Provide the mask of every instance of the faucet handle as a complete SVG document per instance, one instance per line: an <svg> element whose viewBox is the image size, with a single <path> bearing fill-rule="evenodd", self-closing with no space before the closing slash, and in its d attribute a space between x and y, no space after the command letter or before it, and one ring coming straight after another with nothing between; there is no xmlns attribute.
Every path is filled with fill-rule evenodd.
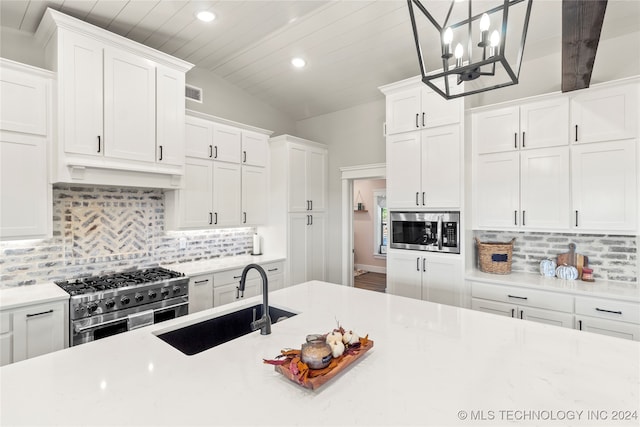
<svg viewBox="0 0 640 427"><path fill-rule="evenodd" d="M237 287L236 288L236 299L243 298L244 296L244 290L241 290L239 286ZM254 313L254 317L255 319L255 315Z"/></svg>
<svg viewBox="0 0 640 427"><path fill-rule="evenodd" d="M252 323L256 321L256 310L255 308L251 311L253 311L253 318Z"/></svg>

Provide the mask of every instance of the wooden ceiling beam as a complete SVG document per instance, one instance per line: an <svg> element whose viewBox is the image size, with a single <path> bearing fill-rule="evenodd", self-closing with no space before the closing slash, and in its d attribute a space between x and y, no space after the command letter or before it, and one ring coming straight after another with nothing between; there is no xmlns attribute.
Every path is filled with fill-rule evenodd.
<svg viewBox="0 0 640 427"><path fill-rule="evenodd" d="M606 8L608 0L562 0L562 93L589 87Z"/></svg>

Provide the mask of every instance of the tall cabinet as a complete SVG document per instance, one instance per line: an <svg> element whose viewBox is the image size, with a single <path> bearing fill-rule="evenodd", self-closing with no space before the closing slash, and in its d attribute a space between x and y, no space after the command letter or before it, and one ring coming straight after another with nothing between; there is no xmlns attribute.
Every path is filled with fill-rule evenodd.
<svg viewBox="0 0 640 427"><path fill-rule="evenodd" d="M392 211L457 211L463 213L463 174L464 104L462 99L446 100L422 83L419 78L412 78L379 88L386 96L386 124L387 207ZM401 249L389 249L387 256L387 291L393 294L461 307L465 303L462 254L441 254ZM393 235L393 224L389 233ZM460 233L465 228L461 224Z"/></svg>
<svg viewBox="0 0 640 427"><path fill-rule="evenodd" d="M328 221L327 211L328 165L327 161L328 150L325 145L289 135L282 135L270 139L270 159L271 165L270 182L269 225L259 230L263 235L265 252L281 254L287 258L285 281L286 286L300 283L311 280L324 280L326 276L326 245Z"/></svg>

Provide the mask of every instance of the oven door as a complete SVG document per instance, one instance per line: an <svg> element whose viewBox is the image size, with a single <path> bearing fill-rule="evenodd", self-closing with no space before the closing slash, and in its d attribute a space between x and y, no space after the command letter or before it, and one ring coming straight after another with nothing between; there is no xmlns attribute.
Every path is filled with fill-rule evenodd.
<svg viewBox="0 0 640 427"><path fill-rule="evenodd" d="M134 308L72 321L70 330L71 338L70 342L72 346L89 342L107 337L167 320L176 318L188 314L188 296L182 296L139 307Z"/></svg>

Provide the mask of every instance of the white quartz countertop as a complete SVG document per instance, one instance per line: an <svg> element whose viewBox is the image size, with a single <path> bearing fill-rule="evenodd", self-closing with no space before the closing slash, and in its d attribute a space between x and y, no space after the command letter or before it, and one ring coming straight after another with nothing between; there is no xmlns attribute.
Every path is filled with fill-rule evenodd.
<svg viewBox="0 0 640 427"><path fill-rule="evenodd" d="M640 302L640 285L636 283L598 280L594 282L587 282L579 280L565 280L556 278L546 277L530 273L514 272L507 275L500 275L481 272L477 270L467 272L465 276L466 280L515 286L561 292L579 296L600 297L610 298L635 302Z"/></svg>
<svg viewBox="0 0 640 427"><path fill-rule="evenodd" d="M44 303L69 299L69 294L53 283L41 283L39 284L0 289L0 309L3 310L11 309L33 304Z"/></svg>
<svg viewBox="0 0 640 427"><path fill-rule="evenodd" d="M259 302L257 297L132 331L0 368L0 425L22 425L342 425L459 425L463 426L526 425L638 425L637 419L610 421L622 411L640 411L640 343L620 339L321 282L310 282L273 292L270 297L271 304L300 314L273 325L271 334L263 337L257 331L193 356L184 355L153 334ZM336 325L336 318L346 328L368 335L376 344L363 358L314 392L303 388L276 373L273 367L262 363L263 358L274 358L282 348L299 347L309 333L325 333ZM596 413L610 418L594 420Z"/></svg>
<svg viewBox="0 0 640 427"><path fill-rule="evenodd" d="M263 264L273 262L284 261L285 257L274 255L262 255L258 256L244 255L239 256L225 257L181 263L166 263L161 266L181 273L191 276L202 274L212 273L240 268L242 268L249 264Z"/></svg>

